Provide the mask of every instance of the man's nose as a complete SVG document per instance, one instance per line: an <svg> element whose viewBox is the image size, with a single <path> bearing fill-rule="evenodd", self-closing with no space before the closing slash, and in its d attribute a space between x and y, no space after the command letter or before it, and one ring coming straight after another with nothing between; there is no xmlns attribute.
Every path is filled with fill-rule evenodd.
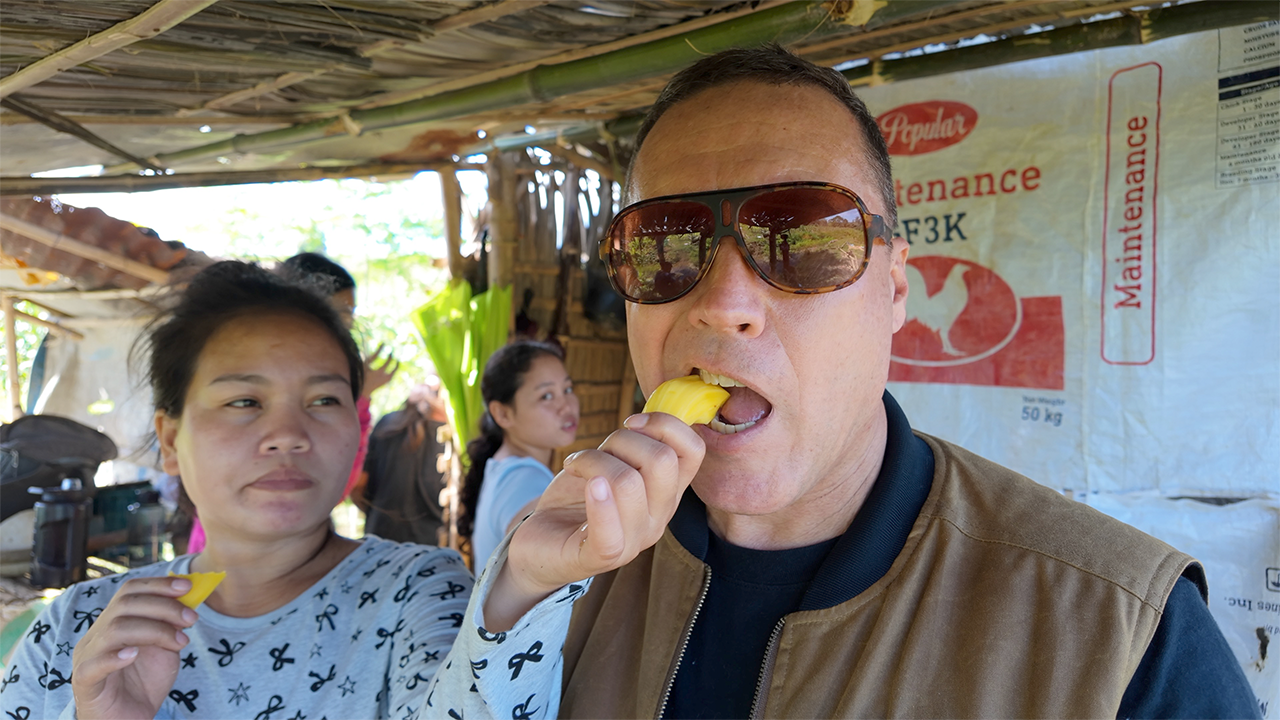
<svg viewBox="0 0 1280 720"><path fill-rule="evenodd" d="M691 292L693 303L688 315L690 321L696 326L738 333L751 337L758 335L763 329L765 317L765 302L767 294L772 288L759 277L751 267L734 237L727 234L721 238L711 266L704 277Z"/></svg>

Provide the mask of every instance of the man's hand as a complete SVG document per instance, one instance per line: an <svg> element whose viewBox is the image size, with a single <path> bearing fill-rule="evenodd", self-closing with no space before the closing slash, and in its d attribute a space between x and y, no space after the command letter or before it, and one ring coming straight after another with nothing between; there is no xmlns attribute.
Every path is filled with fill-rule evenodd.
<svg viewBox="0 0 1280 720"><path fill-rule="evenodd" d="M596 450L581 451L566 459L565 467L539 499L535 512L518 528L510 544L507 559L484 605L484 625L490 631L506 630L539 601L561 586L621 567L658 541L703 460L705 449L702 439L687 425L664 412L632 416Z"/></svg>
<svg viewBox="0 0 1280 720"><path fill-rule="evenodd" d="M375 391L388 383L394 376L399 369L400 363L396 361L392 353L387 352L386 357L382 357L386 348L385 343L379 345L375 353L364 360L364 380L362 395L367 398Z"/></svg>
<svg viewBox="0 0 1280 720"><path fill-rule="evenodd" d="M124 582L97 620L76 645L72 659L72 684L77 717L83 720L101 718L149 720L155 716L171 689L179 668L179 654L189 641L182 629L194 625L197 613L178 602L177 598L191 589L192 583L184 577L134 578Z"/></svg>

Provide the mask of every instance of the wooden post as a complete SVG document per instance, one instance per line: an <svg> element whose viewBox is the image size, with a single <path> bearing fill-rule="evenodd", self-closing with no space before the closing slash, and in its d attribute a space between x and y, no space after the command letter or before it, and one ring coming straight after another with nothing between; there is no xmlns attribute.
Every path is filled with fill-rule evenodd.
<svg viewBox="0 0 1280 720"><path fill-rule="evenodd" d="M0 298L0 307L3 311L4 318L5 356L8 384L8 391L10 402L6 413L7 421L11 422L23 416L21 401L21 390L16 343L16 319L14 314L13 297L4 293Z"/></svg>
<svg viewBox="0 0 1280 720"><path fill-rule="evenodd" d="M461 253L461 189L453 168L445 168L438 171L442 192L445 233L448 252L448 265L452 278L457 279L464 277L463 260Z"/></svg>
<svg viewBox="0 0 1280 720"><path fill-rule="evenodd" d="M495 151L490 156L487 166L489 189L490 246L488 273L490 286L510 285L513 281L513 270L517 256L516 249L518 243L516 175L514 167L509 157L499 151Z"/></svg>

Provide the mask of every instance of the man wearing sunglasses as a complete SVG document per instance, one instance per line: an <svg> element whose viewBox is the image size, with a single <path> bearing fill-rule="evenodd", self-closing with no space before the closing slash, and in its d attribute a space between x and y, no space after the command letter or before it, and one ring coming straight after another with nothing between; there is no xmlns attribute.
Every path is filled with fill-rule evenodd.
<svg viewBox="0 0 1280 720"><path fill-rule="evenodd" d="M944 441L915 433L886 388L892 335L905 323L907 242L892 237L895 211L887 150L872 116L839 74L768 47L731 51L702 60L673 78L642 125L625 192L628 202L602 240L601 253L616 289L627 299L629 343L640 386L647 393L671 378L695 373L732 393L716 419L691 431L663 415L634 417L599 449L573 456L521 533L545 533L555 515L587 496L587 515L613 505L626 523L665 522L664 503L679 504L657 543L617 570L599 576L575 606L565 649L561 717L1259 717L1252 691L1202 600L1206 590L1201 566L1173 548ZM564 547L594 554L608 526L578 519ZM528 567L550 559L512 554L507 564Z"/></svg>

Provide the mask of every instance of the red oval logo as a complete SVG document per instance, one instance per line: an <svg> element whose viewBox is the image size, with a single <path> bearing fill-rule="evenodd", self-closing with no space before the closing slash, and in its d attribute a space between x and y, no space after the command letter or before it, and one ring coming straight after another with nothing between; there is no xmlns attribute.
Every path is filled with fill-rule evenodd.
<svg viewBox="0 0 1280 720"><path fill-rule="evenodd" d="M890 155L919 155L942 149L960 142L972 131L978 120L977 110L960 102L936 100L900 106L884 113L877 118L877 122L886 141Z"/></svg>
<svg viewBox="0 0 1280 720"><path fill-rule="evenodd" d="M1005 347L1017 333L1022 322L1021 305L1011 287L992 270L970 261L943 256L921 256L909 259L905 268L909 286L905 324L893 338L891 354L894 360L901 363L931 367L962 365L986 358Z"/></svg>

